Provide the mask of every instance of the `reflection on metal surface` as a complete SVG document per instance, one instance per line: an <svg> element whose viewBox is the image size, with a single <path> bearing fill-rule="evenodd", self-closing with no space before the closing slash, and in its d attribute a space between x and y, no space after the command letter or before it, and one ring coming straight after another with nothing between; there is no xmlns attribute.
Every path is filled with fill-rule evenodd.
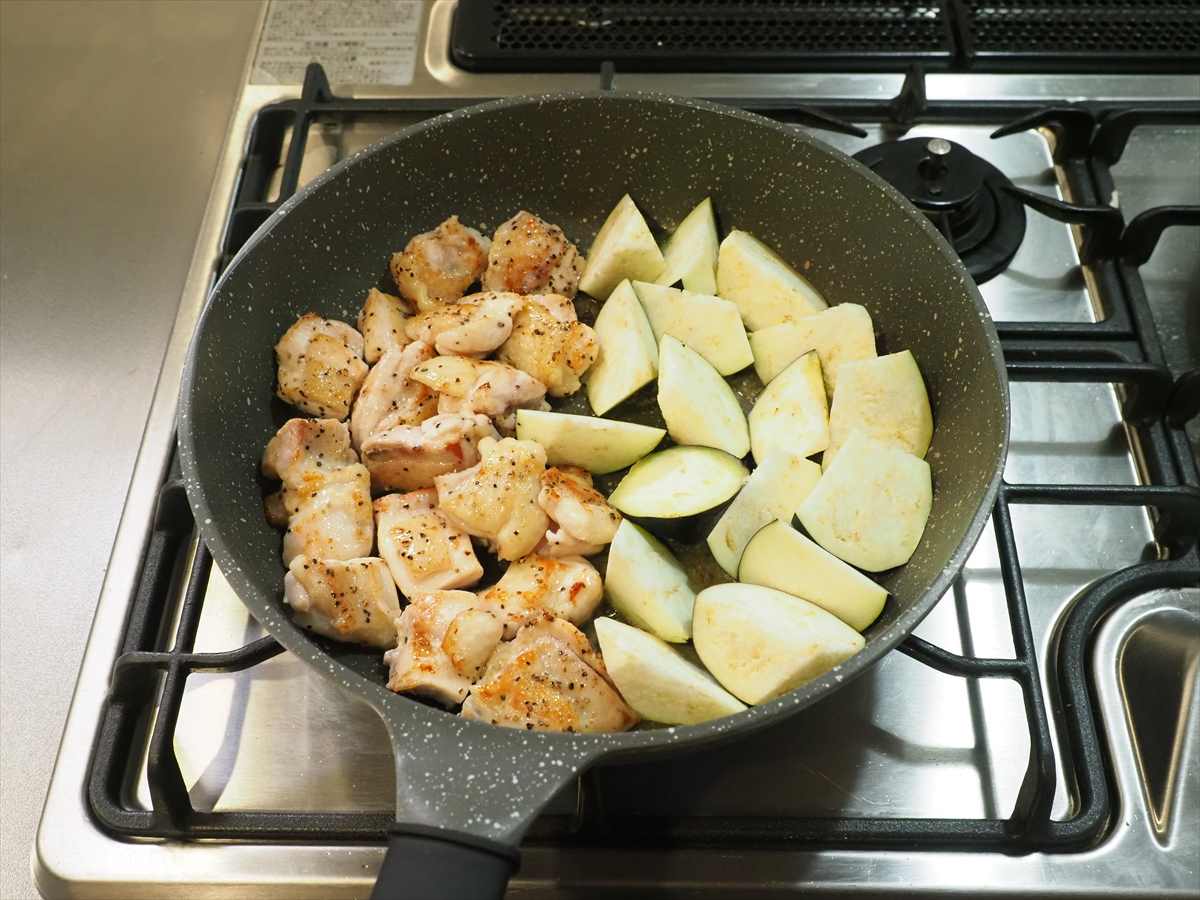
<svg viewBox="0 0 1200 900"><path fill-rule="evenodd" d="M1126 716L1149 810L1156 833L1162 838L1169 830L1172 808L1181 778L1190 762L1187 755L1189 736L1196 724L1197 683L1200 678L1200 592L1163 597L1163 602L1140 618L1128 630L1118 652L1117 666Z"/></svg>

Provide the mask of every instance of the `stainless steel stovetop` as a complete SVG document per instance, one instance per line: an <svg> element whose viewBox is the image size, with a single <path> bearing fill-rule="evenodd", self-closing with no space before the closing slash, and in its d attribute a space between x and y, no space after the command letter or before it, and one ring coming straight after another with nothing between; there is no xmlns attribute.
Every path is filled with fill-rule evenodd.
<svg viewBox="0 0 1200 900"><path fill-rule="evenodd" d="M775 893L1120 896L1200 895L1200 587L1150 591L1119 605L1094 634L1089 670L1114 792L1114 816L1099 842L1085 851L1009 854L926 848L832 848L817 842L726 846L696 845L682 837L669 849L622 846L620 841L545 840L527 848L512 895L561 898L599 887L626 896L755 896ZM595 777L612 817L722 818L823 817L996 819L1014 809L1031 751L1021 690L1010 680L952 677L895 652L865 677L789 722L748 740L669 761L603 770ZM266 84L261 54L231 125L94 622L37 839L35 865L39 886L48 897L365 897L384 851L377 842L132 839L111 834L88 807L88 762L173 445L174 409L186 346L217 265L259 109L300 94L299 84ZM252 811L391 813L396 795L388 737L376 716L285 653L238 673L190 676L173 744L192 808L205 813ZM1004 477L1009 484L1140 485L1149 478L1139 431L1123 422L1120 390L1108 383L1012 382L1012 443ZM1156 554L1153 518L1144 506L1013 505L1010 510L1042 673L1054 673L1058 631L1077 597L1094 580ZM1023 244L1007 270L980 288L997 322L1090 323L1105 317L1104 281L1079 259L1077 230L1031 212ZM339 96L414 98L433 111L478 98L598 85L590 75L476 75L454 68L445 48L452 3L415 12L411 83L397 86L333 83ZM988 100L1010 105L1080 99L1163 103L1200 97L1200 78L930 75L925 82L930 100ZM966 657L1011 657L1014 652L997 541L988 530L958 583L916 632L926 640ZM1200 126L1152 125L1136 129L1113 177L1126 219L1154 204L1200 202ZM799 97L811 105L895 96L899 75L617 75L615 86L741 100ZM988 135L1009 117L914 126L904 135L947 137L991 161L1019 186L1058 199L1075 199L1048 129L993 140ZM1200 231L1171 233L1140 274L1174 354L1200 354L1172 331L1200 276ZM302 180L431 111L396 110L316 119L308 135ZM241 647L263 634L215 569L206 587L194 650L209 653ZM1080 804L1060 720L1061 699L1050 674L1044 680L1058 770L1052 817L1068 819ZM120 792L131 810L153 808L144 737ZM819 137L850 153L886 138L879 122L862 122L867 139L817 132ZM579 801L574 788L556 799L549 813L569 822ZM168 619L179 614L186 572L176 574Z"/></svg>

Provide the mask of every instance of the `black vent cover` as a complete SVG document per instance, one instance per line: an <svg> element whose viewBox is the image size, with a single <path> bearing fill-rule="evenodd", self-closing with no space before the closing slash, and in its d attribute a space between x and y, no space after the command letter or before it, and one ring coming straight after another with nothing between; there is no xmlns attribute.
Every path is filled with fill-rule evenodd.
<svg viewBox="0 0 1200 900"><path fill-rule="evenodd" d="M961 33L964 56L974 69L1022 69L1032 71L1195 71L1200 65L1200 2L1189 0L1090 0L1071 2L1048 0L1021 0L1004 2L963 0Z"/></svg>
<svg viewBox="0 0 1200 900"><path fill-rule="evenodd" d="M593 71L606 60L627 71L902 71L917 61L927 69L1107 72L1192 72L1200 70L1200 0L930 0L926 2L870 2L866 0L614 0L588 3L565 0L459 0L451 40L452 56L458 65L474 71Z"/></svg>
<svg viewBox="0 0 1200 900"><path fill-rule="evenodd" d="M850 0L628 0L621 2L576 3L560 0L459 0L453 28L452 53L457 64L476 71L593 71L605 60L624 70L693 71L716 70L771 71L904 69L910 62L921 61L930 69L947 68L952 60L952 41L942 0L923 3L854 2Z"/></svg>

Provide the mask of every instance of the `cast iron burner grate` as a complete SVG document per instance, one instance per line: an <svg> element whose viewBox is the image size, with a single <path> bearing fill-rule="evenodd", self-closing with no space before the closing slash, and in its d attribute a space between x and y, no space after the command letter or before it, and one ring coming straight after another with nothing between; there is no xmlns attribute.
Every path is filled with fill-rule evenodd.
<svg viewBox="0 0 1200 900"><path fill-rule="evenodd" d="M1008 178L991 164L960 145L941 138L912 138L877 145L858 152L854 156L895 187L928 216L954 248L976 283L982 283L1003 271L1018 250L1025 233L1025 212L1022 203L1004 188L1012 185Z"/></svg>
<svg viewBox="0 0 1200 900"><path fill-rule="evenodd" d="M1137 267L1165 224L1196 224L1193 210L1139 218L1156 226L1114 232L1105 200L1113 189L1105 157L1119 157L1120 137L1142 120L1170 119L1200 125L1200 104L1193 109L1106 117L1091 137L1095 120L1078 108L1031 109L1014 127L1062 127L1063 165L1081 202L1033 208L1080 224L1095 255L1093 269L1107 302L1107 318L1097 323L998 322L1010 380L1120 384L1124 391L1124 417L1138 437L1150 485L1002 484L992 518L1014 653L1009 659L957 655L913 635L899 650L942 673L965 678L997 678L1016 682L1023 698L1029 734L1030 760L1012 813L982 819L822 816L661 818L612 814L605 801L606 785L621 782L591 770L579 779L575 814L539 818L525 841L532 846L717 847L733 852L739 849L889 847L918 850L1070 852L1096 845L1114 824L1113 787L1093 707L1088 648L1096 626L1116 606L1151 590L1200 584L1200 475L1182 427L1189 410L1194 414L1197 384L1173 381L1165 365ZM158 506L89 762L86 802L99 825L124 837L271 841L384 842L393 816L377 812L245 810L205 811L193 808L173 745L188 676L194 673L243 671L283 652L270 636L228 652L194 652L213 560L197 536L177 462L159 490ZM1141 507L1156 511L1154 558L1101 577L1077 597L1061 627L1052 675L1040 671L1010 508L1028 504ZM221 268L262 221L295 191L311 122L445 112L450 106L422 100L346 99L332 96L320 65L310 65L301 98L265 106L256 117L226 233ZM884 102L853 110L861 119L893 123L898 109L923 121L993 119L994 108ZM1045 693L1047 677L1060 698L1067 772L1076 799L1067 818L1050 818L1057 778ZM151 809L138 808L127 790L146 741L146 725L151 722L146 763ZM802 109L805 120L843 131L835 116L776 103L766 113L786 120ZM278 200L266 201L274 160L285 160ZM177 610L173 642L162 643ZM186 579L180 604L176 584L183 572ZM1101 157L1087 148L1107 148Z"/></svg>

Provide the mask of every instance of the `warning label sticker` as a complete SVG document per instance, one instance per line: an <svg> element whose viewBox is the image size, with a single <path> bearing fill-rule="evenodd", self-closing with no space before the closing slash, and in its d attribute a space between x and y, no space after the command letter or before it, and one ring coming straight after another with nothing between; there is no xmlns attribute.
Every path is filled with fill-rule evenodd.
<svg viewBox="0 0 1200 900"><path fill-rule="evenodd" d="M321 62L330 81L337 84L407 85L412 81L418 46L423 4L418 0L271 0L250 81L256 84L301 84L306 66L311 62Z"/></svg>

